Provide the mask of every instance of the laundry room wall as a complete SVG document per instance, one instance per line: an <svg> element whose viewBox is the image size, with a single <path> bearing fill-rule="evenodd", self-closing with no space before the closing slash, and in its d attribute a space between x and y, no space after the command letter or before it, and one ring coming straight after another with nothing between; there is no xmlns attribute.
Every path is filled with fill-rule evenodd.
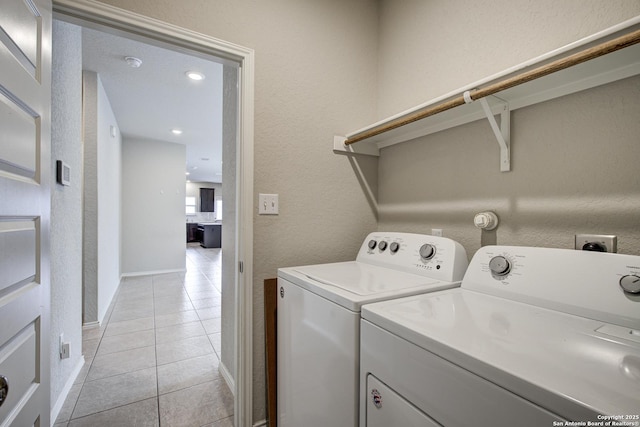
<svg viewBox="0 0 640 427"><path fill-rule="evenodd" d="M253 285L254 289L254 421L265 419L265 391L263 302L263 280L276 276L278 267L353 259L364 237L377 227L376 217L353 169L355 164L347 157L332 153L333 137L364 126L375 120L376 98L377 0L324 0L320 1L276 0L265 2L246 0L224 0L205 2L199 0L169 1L145 0L103 0L103 2L254 49L255 53L255 140L254 188L255 194ZM259 193L279 193L280 213L276 216L257 216L257 198ZM378 167L375 159L359 159L359 165L374 176Z"/></svg>
<svg viewBox="0 0 640 427"><path fill-rule="evenodd" d="M511 119L512 172L499 172L498 146L487 121L483 120L383 149L379 161L379 229L430 233L432 228L442 228L445 236L461 241L470 256L483 244L492 243L573 248L575 233L617 234L619 252L640 255L640 176L635 165L640 157L640 102L640 77L628 79L514 111ZM383 118L417 105L640 14L640 1L497 1L401 1L383 0L380 13L379 102L378 118ZM493 209L501 219L495 232L482 232L473 226L474 213Z"/></svg>

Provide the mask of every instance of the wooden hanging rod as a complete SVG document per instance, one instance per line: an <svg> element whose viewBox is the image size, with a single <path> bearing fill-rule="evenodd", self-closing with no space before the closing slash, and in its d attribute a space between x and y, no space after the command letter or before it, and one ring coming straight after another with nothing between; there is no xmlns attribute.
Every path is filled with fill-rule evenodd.
<svg viewBox="0 0 640 427"><path fill-rule="evenodd" d="M472 100L476 100L545 76L622 49L640 42L640 29L627 34L541 66L531 70L489 85L483 88L474 89L468 92ZM465 104L465 97L461 94L454 98L435 105L429 106L404 116L379 125L349 138L343 144L349 145L403 126Z"/></svg>

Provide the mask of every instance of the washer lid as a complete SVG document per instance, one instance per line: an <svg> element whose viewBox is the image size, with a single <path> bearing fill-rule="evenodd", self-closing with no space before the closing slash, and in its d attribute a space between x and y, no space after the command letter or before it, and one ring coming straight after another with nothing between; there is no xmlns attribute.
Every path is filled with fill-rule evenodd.
<svg viewBox="0 0 640 427"><path fill-rule="evenodd" d="M568 419L584 419L585 413L614 415L625 414L636 414L640 405L640 344L631 329L497 297L463 289L452 289L447 291L383 302L362 307L362 317L372 323L517 394Z"/></svg>
<svg viewBox="0 0 640 427"><path fill-rule="evenodd" d="M360 311L360 306L367 303L443 289L459 285L459 283L444 282L426 277L369 264L356 261L338 263L324 264L279 269L278 275L312 292L324 297L353 311Z"/></svg>

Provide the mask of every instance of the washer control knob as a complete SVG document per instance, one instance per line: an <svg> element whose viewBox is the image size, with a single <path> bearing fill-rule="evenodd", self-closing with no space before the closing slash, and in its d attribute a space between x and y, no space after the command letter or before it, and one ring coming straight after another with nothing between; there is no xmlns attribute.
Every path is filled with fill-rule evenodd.
<svg viewBox="0 0 640 427"><path fill-rule="evenodd" d="M623 290L628 293L636 294L640 294L640 277L637 275L625 275L620 279L619 283Z"/></svg>
<svg viewBox="0 0 640 427"><path fill-rule="evenodd" d="M377 244L376 240L373 240L373 239L369 241L368 244L369 249L375 249L375 248Z"/></svg>
<svg viewBox="0 0 640 427"><path fill-rule="evenodd" d="M492 274L499 276L503 276L508 274L511 270L511 265L508 259L503 256L496 256L491 259L489 263L489 268Z"/></svg>
<svg viewBox="0 0 640 427"><path fill-rule="evenodd" d="M435 256L436 250L435 246L427 243L422 245L419 250L420 255L423 260L427 260L431 259Z"/></svg>
<svg viewBox="0 0 640 427"><path fill-rule="evenodd" d="M381 241L378 246L380 250L381 251L385 251L385 250L387 247L387 242L385 241Z"/></svg>
<svg viewBox="0 0 640 427"><path fill-rule="evenodd" d="M390 245L390 251L391 253L395 253L399 251L400 245L396 242L392 242Z"/></svg>

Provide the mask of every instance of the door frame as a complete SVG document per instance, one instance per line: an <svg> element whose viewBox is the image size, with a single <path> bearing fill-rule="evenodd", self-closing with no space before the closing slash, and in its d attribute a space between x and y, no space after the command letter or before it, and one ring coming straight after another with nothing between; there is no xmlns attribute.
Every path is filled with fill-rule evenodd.
<svg viewBox="0 0 640 427"><path fill-rule="evenodd" d="M253 236L254 114L254 69L255 59L253 50L129 11L92 0L53 0L54 18L84 26L106 27L129 36L141 36L170 46L185 53L207 57L215 57L220 62L239 65L239 95L237 149L237 218L236 247L238 264L235 301L236 305L235 332L234 426L253 426L253 282Z"/></svg>

